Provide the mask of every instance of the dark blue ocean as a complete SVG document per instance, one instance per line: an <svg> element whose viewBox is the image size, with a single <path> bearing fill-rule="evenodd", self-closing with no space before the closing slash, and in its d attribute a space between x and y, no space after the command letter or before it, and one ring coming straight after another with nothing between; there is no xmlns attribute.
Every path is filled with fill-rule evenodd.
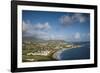
<svg viewBox="0 0 100 73"><path fill-rule="evenodd" d="M84 42L80 43L75 43L73 44L78 44L82 46L83 47L70 49L68 50L64 50L60 55L60 60L74 60L85 59L89 59L90 57L90 42Z"/></svg>

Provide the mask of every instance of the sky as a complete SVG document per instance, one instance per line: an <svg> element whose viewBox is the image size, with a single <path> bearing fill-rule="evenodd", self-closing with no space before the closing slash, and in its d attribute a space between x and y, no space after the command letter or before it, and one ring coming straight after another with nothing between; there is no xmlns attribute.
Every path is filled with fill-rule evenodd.
<svg viewBox="0 0 100 73"><path fill-rule="evenodd" d="M37 11L23 10L22 13L22 34L23 38L33 38L37 39L50 40L58 40L73 41L73 42L76 41L74 42L79 41L90 41L90 14L86 13L78 13L72 12L74 13L70 12L59 12L43 11Z"/></svg>

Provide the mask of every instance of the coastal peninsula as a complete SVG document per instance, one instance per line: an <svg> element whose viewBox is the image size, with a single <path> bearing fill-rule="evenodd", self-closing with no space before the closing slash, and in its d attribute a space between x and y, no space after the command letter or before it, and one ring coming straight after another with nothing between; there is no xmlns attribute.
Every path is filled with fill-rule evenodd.
<svg viewBox="0 0 100 73"><path fill-rule="evenodd" d="M24 41L22 45L22 62L30 62L45 61L54 61L52 60L56 61L58 59L56 58L59 53L58 53L60 49L60 53L61 51L62 50L66 50L74 48L80 47L82 46L71 43L66 42L62 40L50 40L42 41L38 40L40 41Z"/></svg>

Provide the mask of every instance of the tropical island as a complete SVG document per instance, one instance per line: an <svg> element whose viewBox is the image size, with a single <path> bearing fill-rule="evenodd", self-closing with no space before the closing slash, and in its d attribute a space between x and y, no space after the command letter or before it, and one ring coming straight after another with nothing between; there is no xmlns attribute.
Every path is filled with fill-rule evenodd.
<svg viewBox="0 0 100 73"><path fill-rule="evenodd" d="M90 14L88 13L73 12L67 11L69 12L61 11L49 11L27 10L22 10L22 62L24 63L29 62L52 61L69 60L89 59L90 59ZM60 56L60 60L59 58Z"/></svg>
<svg viewBox="0 0 100 73"><path fill-rule="evenodd" d="M54 57L55 53L59 51L60 50L66 49L65 50L71 49L74 48L72 49L79 47L81 47L81 45L78 45L66 42L63 40L44 40L46 41L42 40L44 41L38 40L40 41L23 41L22 46L22 62L30 62L45 61L54 61L52 60L56 61L58 60Z"/></svg>

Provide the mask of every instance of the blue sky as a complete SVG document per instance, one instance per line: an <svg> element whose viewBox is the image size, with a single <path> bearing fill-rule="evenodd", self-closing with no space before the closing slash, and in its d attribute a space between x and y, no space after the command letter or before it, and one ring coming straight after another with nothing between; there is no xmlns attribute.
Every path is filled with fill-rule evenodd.
<svg viewBox="0 0 100 73"><path fill-rule="evenodd" d="M46 11L33 11L23 10L22 14L23 30L22 28L23 32L23 37L31 37L39 39L50 40L59 40L74 41L89 41L90 39L90 15L87 13L77 13L73 12L75 13L67 12L52 12L48 11L50 12Z"/></svg>

